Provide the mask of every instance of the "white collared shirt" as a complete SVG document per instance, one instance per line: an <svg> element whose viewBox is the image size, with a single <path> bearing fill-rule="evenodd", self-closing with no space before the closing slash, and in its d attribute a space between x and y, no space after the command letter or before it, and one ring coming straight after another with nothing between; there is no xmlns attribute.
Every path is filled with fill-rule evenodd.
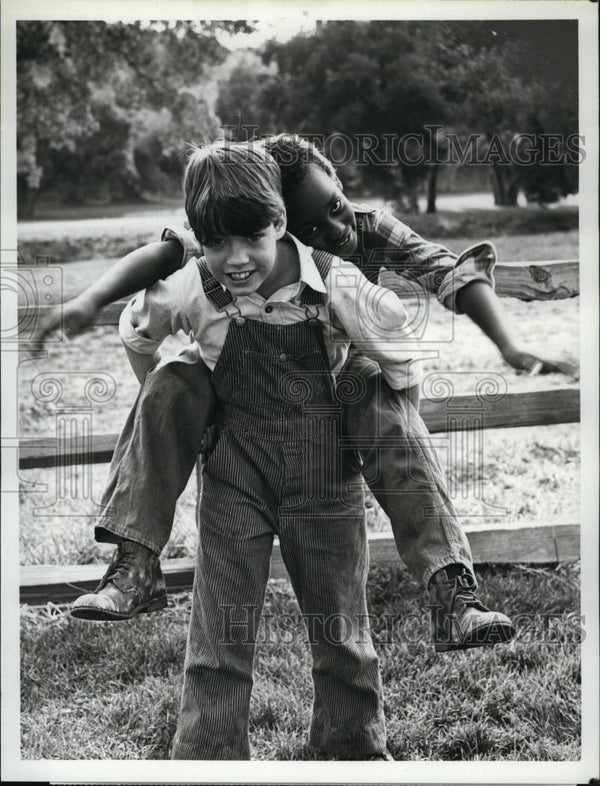
<svg viewBox="0 0 600 786"><path fill-rule="evenodd" d="M223 347L231 319L240 316L273 324L293 324L315 316L321 323L331 371L335 376L346 362L350 342L365 355L378 363L387 381L393 389L403 389L420 382L421 372L416 342L408 323L407 314L399 298L392 292L368 281L354 264L335 257L326 279L322 279L312 257L312 250L288 233L286 238L294 243L298 253L299 280L281 288L265 299L256 292L235 298L233 303L219 310L205 294L200 275L198 258L193 258L181 269L133 298L123 312L120 322L120 335L127 347L140 354L153 354L165 338L182 330L198 343L201 357L210 369L214 369ZM323 304L306 306L300 302L300 296L306 285L324 295Z"/></svg>

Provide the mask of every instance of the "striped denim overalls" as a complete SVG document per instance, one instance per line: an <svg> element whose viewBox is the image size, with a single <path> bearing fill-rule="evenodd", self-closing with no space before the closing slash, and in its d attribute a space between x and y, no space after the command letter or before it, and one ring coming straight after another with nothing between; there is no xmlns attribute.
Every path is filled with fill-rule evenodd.
<svg viewBox="0 0 600 786"><path fill-rule="evenodd" d="M310 317L320 296L306 286L302 296L308 320L283 326L232 316L225 343L212 377L218 400L219 439L205 467L199 521L199 543L180 717L172 755L178 759L249 759L248 723L255 645L268 577L273 538L278 534L282 554L302 612L309 624L313 664L314 701L310 735L310 744L339 758L365 758L386 748L379 666L368 629L365 587L368 565L363 494L357 453L341 449L338 411L319 321ZM202 266L204 290L217 306L231 309L228 296ZM328 256L319 254L320 274Z"/></svg>

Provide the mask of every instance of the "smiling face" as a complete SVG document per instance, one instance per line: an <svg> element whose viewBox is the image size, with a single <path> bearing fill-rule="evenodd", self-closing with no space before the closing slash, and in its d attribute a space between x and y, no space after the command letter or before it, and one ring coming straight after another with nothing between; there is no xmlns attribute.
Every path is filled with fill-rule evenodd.
<svg viewBox="0 0 600 786"><path fill-rule="evenodd" d="M288 230L304 243L340 256L352 254L356 249L357 243L355 215L350 203L331 177L315 164L310 164L306 175L287 198Z"/></svg>
<svg viewBox="0 0 600 786"><path fill-rule="evenodd" d="M212 275L236 297L251 294L257 290L269 276L276 274L277 256L277 242L285 232L285 221L278 224L272 224L248 237L237 235L212 238L209 244L204 244L203 248L206 261Z"/></svg>

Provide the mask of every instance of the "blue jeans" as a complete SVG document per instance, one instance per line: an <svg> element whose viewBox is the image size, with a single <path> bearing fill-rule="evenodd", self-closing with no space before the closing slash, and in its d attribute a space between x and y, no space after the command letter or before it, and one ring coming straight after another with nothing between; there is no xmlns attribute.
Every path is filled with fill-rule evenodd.
<svg viewBox="0 0 600 786"><path fill-rule="evenodd" d="M435 571L453 563L462 563L472 571L472 559L468 540L458 521L446 487L445 477L426 426L405 392L392 391L376 363L358 354L352 353L337 381L338 397L345 391L343 405L344 433L363 458L362 473L371 491L390 520L398 552L414 577L426 587Z"/></svg>
<svg viewBox="0 0 600 786"><path fill-rule="evenodd" d="M360 453L363 460L363 474L371 490L390 520L399 554L415 578L426 587L433 573L448 564L459 562L472 569L470 548L447 493L443 473L423 420L404 394L390 390L377 364L353 353L337 381L338 392L346 391L342 407L345 436ZM170 537L176 501L187 484L200 450L204 428L212 421L214 398L210 371L191 348L187 357L162 363L149 373L117 443L103 500L104 511L96 526L96 540L115 543L123 538L141 543L159 554Z"/></svg>

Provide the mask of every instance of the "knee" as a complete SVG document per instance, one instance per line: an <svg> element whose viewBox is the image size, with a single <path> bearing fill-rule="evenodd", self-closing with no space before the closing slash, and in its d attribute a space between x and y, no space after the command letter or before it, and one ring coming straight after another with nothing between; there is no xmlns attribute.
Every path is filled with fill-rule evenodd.
<svg viewBox="0 0 600 786"><path fill-rule="evenodd" d="M406 437L413 436L429 436L418 410L418 391L412 391L393 391L381 374L370 377L364 381L364 391L360 399L346 407L344 411L344 432L351 437L369 438L375 440L380 437L393 435Z"/></svg>
<svg viewBox="0 0 600 786"><path fill-rule="evenodd" d="M214 399L214 393L208 368L201 362L192 364L181 362L172 362L161 365L149 372L141 392L140 401L145 407L176 408L192 403L196 404L200 403L203 407L212 406Z"/></svg>
<svg viewBox="0 0 600 786"><path fill-rule="evenodd" d="M338 378L336 387L338 399L347 413L359 413L372 406L381 396L381 387L385 382L381 372L373 362L369 365L363 364L358 368L347 368Z"/></svg>
<svg viewBox="0 0 600 786"><path fill-rule="evenodd" d="M391 392L380 371L371 374L354 376L351 380L345 379L345 387L338 387L338 391L343 407L345 430L349 435L361 435L366 431L370 433L381 418L382 413L390 411L393 404Z"/></svg>

